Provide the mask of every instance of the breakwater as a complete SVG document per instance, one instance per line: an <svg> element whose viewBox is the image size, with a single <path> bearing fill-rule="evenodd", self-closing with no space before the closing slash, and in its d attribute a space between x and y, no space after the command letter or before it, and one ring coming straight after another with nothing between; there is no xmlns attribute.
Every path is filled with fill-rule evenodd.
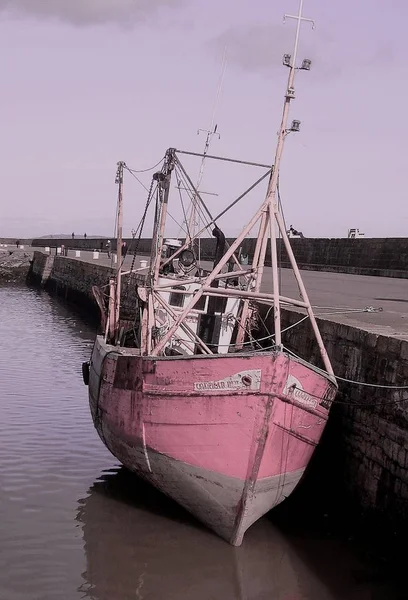
<svg viewBox="0 0 408 600"><path fill-rule="evenodd" d="M0 282L15 283L25 281L30 270L33 253L20 250L9 250L0 248Z"/></svg>
<svg viewBox="0 0 408 600"><path fill-rule="evenodd" d="M292 238L290 242L298 264L301 269L399 278L408 278L408 238L363 238L358 239L336 238ZM46 247L55 248L63 244L67 249L90 250L97 250L106 249L107 238L77 239L51 239L32 239L32 247L42 248ZM138 255L150 254L151 239L144 238L137 242L131 238L125 238L130 252L137 246ZM203 238L200 243L204 259L213 257L215 249L215 238ZM248 237L243 244L241 252L252 260L256 239ZM289 267L289 261L282 240L278 240L278 253L282 267ZM112 238L112 249L115 250L115 240Z"/></svg>
<svg viewBox="0 0 408 600"><path fill-rule="evenodd" d="M320 466L314 470L321 474L314 494L322 490L326 491L331 487L353 499L360 509L394 528L403 528L408 522L408 390L387 389L408 382L408 340L376 333L367 325L359 328L319 318L319 326L337 376L356 382L366 382L380 387L374 387L341 381L339 394L331 412L328 426L317 453ZM109 267L58 256L50 256L35 251L31 275L34 280L50 290L93 311L97 311L92 292L92 285L106 285L114 271ZM307 320L284 333L284 344L294 352L309 357L312 362L319 365L318 352ZM134 300L133 286L125 286L124 310L131 312ZM284 310L283 315L283 328L293 325L299 320L299 313Z"/></svg>

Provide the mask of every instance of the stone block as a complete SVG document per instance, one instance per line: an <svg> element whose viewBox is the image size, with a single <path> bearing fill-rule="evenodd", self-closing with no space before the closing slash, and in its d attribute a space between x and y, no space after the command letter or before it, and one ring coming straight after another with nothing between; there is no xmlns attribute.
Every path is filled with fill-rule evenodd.
<svg viewBox="0 0 408 600"><path fill-rule="evenodd" d="M408 342L404 340L401 340L400 355L400 359L406 361L408 360Z"/></svg>

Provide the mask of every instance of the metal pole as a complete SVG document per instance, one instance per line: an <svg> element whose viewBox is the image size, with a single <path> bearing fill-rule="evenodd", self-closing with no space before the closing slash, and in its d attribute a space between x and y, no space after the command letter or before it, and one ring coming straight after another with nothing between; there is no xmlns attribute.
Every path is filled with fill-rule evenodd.
<svg viewBox="0 0 408 600"><path fill-rule="evenodd" d="M116 250L117 260L116 286L115 303L115 314L114 325L116 338L115 343L119 344L119 329L120 317L121 295L121 279L122 257L122 236L123 214L123 171L125 164L122 160L120 163L119 161L116 177L116 182L118 185L118 203L117 226L117 246Z"/></svg>
<svg viewBox="0 0 408 600"><path fill-rule="evenodd" d="M276 200L276 193L281 161L283 152L285 138L288 132L287 125L291 100L294 98L294 83L296 68L296 62L300 30L302 20L311 21L302 17L303 4L303 0L300 0L299 9L299 13L297 16L285 15L287 17L296 19L297 23L293 56L289 71L287 87L283 108L281 123L275 155L274 168L269 183L266 198L269 206L268 211L268 218L279 211ZM276 241L276 231L274 231L275 235L271 238L271 259L273 275L274 294L279 298L279 279L277 276L278 270ZM259 267L256 276L256 282L255 289L259 291L263 273L267 244L257 241L260 246ZM275 325L280 331L280 323L277 325L276 317L280 315L279 311L275 314ZM275 220L270 226L275 228Z"/></svg>
<svg viewBox="0 0 408 600"><path fill-rule="evenodd" d="M279 212L275 212L277 222L281 232L283 241L292 267L296 278L301 296L306 305L306 309L309 316L323 362L326 370L330 375L334 375L334 372L320 333L311 305L310 301L294 256L294 254L288 238L282 218Z"/></svg>
<svg viewBox="0 0 408 600"><path fill-rule="evenodd" d="M169 161L167 165L167 170L164 181L158 184L164 188L163 197L160 208L160 217L158 231L157 247L154 266L152 286L156 286L158 280L161 260L162 248L164 240L164 236L166 220L170 186L172 167L171 159L169 156Z"/></svg>
<svg viewBox="0 0 408 600"><path fill-rule="evenodd" d="M270 203L269 205L269 215L270 231L271 243L272 265L273 294L274 298L274 304L273 308L274 318L274 324L275 342L277 347L281 348L282 344L281 337L281 322L280 303L279 298L280 292L277 255L276 232L276 220Z"/></svg>
<svg viewBox="0 0 408 600"><path fill-rule="evenodd" d="M205 158L211 159L245 165L270 169L273 167L266 164L247 161L240 160L217 156L207 154ZM192 156L201 157L205 154L179 150L177 149L174 151L178 154L182 154Z"/></svg>

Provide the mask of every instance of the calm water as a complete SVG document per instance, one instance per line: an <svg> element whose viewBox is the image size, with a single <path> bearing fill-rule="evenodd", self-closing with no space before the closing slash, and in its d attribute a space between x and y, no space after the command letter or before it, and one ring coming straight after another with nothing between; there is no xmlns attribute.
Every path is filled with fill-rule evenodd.
<svg viewBox="0 0 408 600"><path fill-rule="evenodd" d="M0 600L70 600L81 599L108 600L338 600L388 600L408 598L396 592L389 583L375 584L358 575L367 571L349 544L308 534L285 536L266 518L252 526L241 549L234 549L203 528L181 509L122 469L103 446L93 428L87 402L87 389L82 383L81 362L89 358L94 333L72 311L44 293L26 288L0 288L0 396L1 404L0 447Z"/></svg>

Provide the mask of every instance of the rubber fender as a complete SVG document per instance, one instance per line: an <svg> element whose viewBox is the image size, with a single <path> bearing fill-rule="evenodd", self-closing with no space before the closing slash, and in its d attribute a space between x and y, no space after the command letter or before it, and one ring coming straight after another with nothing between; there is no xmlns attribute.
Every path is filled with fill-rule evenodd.
<svg viewBox="0 0 408 600"><path fill-rule="evenodd" d="M90 362L88 361L82 363L82 374L84 383L87 387L89 385L90 367Z"/></svg>

